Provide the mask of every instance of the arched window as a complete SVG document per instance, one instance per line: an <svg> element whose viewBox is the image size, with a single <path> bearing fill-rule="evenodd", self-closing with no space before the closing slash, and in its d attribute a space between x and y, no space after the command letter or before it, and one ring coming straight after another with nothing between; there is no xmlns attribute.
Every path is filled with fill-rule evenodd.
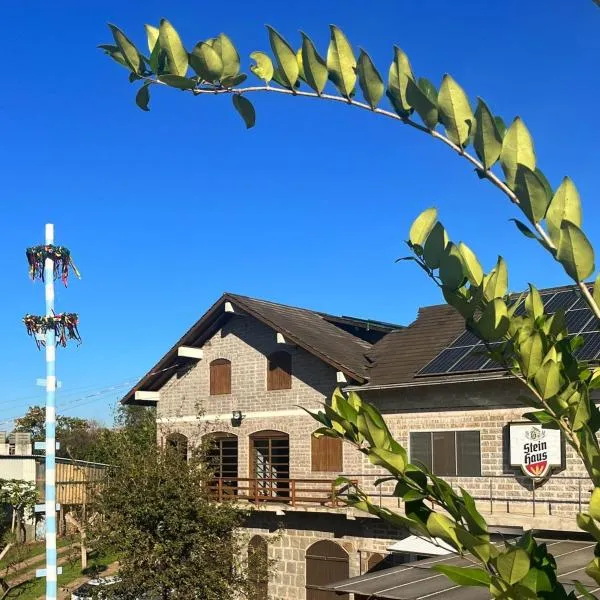
<svg viewBox="0 0 600 600"><path fill-rule="evenodd" d="M289 497L290 485L290 459L289 435L283 432L271 430L265 430L250 434L250 477L254 479L255 491L260 497Z"/></svg>
<svg viewBox="0 0 600 600"><path fill-rule="evenodd" d="M238 438L235 434L218 432L208 434L205 439L207 442L207 455L211 470L216 478L236 479L238 474Z"/></svg>
<svg viewBox="0 0 600 600"><path fill-rule="evenodd" d="M327 540L321 540L311 545L306 552L306 600L348 600L349 594L338 594L333 591L323 591L322 587L331 583L347 579L349 575L349 557L345 550L337 543Z"/></svg>
<svg viewBox="0 0 600 600"><path fill-rule="evenodd" d="M292 385L292 359L289 353L282 351L273 352L268 358L267 381L267 390L276 390L291 389Z"/></svg>
<svg viewBox="0 0 600 600"><path fill-rule="evenodd" d="M185 460L187 460L188 452L188 438L184 435L178 432L167 434L166 439L166 447L174 450Z"/></svg>
<svg viewBox="0 0 600 600"><path fill-rule="evenodd" d="M268 598L268 545L266 540L262 536L256 535L250 539L248 546L248 576L250 587L248 596L249 600L264 600Z"/></svg>
<svg viewBox="0 0 600 600"><path fill-rule="evenodd" d="M231 394L231 362L226 359L215 359L210 364L210 395L216 395Z"/></svg>

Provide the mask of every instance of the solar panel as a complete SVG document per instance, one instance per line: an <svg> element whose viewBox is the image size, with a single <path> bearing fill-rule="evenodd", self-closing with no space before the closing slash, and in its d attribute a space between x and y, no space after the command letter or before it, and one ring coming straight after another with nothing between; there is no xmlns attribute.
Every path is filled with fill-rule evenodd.
<svg viewBox="0 0 600 600"><path fill-rule="evenodd" d="M544 308L546 313L551 314L560 309L567 310L573 306L578 301L578 295L573 291L567 291L563 292L559 292L553 295L548 301L544 303Z"/></svg>
<svg viewBox="0 0 600 600"><path fill-rule="evenodd" d="M426 366L418 374L441 374L445 373L465 354L470 350L466 347L461 347L459 348L448 348L444 350L439 354Z"/></svg>
<svg viewBox="0 0 600 600"><path fill-rule="evenodd" d="M571 335L582 334L584 338L584 344L576 353L577 358L584 360L598 359L600 355L600 320L596 319L591 310L577 289L544 292L540 292L546 314L552 314L559 310L565 310L565 323L568 331ZM485 348L476 335L468 331L464 331L445 349L438 354L433 360L416 374L421 375L430 375L453 374L482 371L491 371L504 369L501 365L485 356ZM523 299L514 314L521 316L525 314L525 300Z"/></svg>
<svg viewBox="0 0 600 600"><path fill-rule="evenodd" d="M597 359L600 354L600 333L596 332L594 333L586 333L581 335L584 339L584 344L575 353L576 358L583 360Z"/></svg>
<svg viewBox="0 0 600 600"><path fill-rule="evenodd" d="M490 358L485 354L486 350L484 344L479 344L473 348L453 366L450 368L449 372L466 372L479 370Z"/></svg>
<svg viewBox="0 0 600 600"><path fill-rule="evenodd" d="M583 310L572 310L565 313L565 324L569 333L572 334L577 334L581 332L585 325L589 322L592 317L591 310Z"/></svg>

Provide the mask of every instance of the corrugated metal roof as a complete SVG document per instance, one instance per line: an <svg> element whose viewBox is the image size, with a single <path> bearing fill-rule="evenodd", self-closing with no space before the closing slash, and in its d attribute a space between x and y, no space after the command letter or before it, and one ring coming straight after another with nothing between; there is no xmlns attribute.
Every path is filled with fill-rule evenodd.
<svg viewBox="0 0 600 600"><path fill-rule="evenodd" d="M451 556L431 558L368 574L325 586L328 589L340 593L354 593L381 600L435 600L439 599L450 600L489 600L490 596L489 591L484 588L457 586L444 575L432 569L436 565L473 566L472 561L462 557ZM564 540L546 540L548 548L556 560L559 581L564 584L569 592L575 588L575 581L579 581L591 592L600 591L600 586L585 573L585 567L593 557L593 550L595 543L586 541Z"/></svg>

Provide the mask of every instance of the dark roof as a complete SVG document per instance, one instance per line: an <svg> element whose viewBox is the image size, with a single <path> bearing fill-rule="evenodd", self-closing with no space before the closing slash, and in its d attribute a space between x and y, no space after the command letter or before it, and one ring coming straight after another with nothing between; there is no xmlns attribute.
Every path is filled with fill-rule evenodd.
<svg viewBox="0 0 600 600"><path fill-rule="evenodd" d="M367 379L367 367L369 360L366 355L373 345L364 339L369 332L376 332L379 337L400 326L381 322L347 317L339 317L307 309L284 305L226 292L174 345L163 357L122 399L123 404L134 403L135 390L155 391L159 390L179 366L177 348L183 345L200 347L207 340L231 317L232 313L225 312L225 303L229 302L240 311L259 320L284 336L286 340L304 349L344 373L357 383L365 383ZM147 402L136 402L142 404Z"/></svg>
<svg viewBox="0 0 600 600"><path fill-rule="evenodd" d="M472 566L472 561L465 557L450 555L443 558L439 557L426 559L391 568L373 572L357 577L324 586L325 589L334 590L338 593L352 593L375 599L398 600L417 600L427 598L443 598L447 600L488 600L491 594L487 588L458 586L445 576L432 568L437 565ZM575 589L575 582L581 582L590 590L596 591L599 587L591 577L585 573L585 569L593 553L594 543L590 541L556 540L546 540L547 547L556 560L559 581L566 587L568 593Z"/></svg>
<svg viewBox="0 0 600 600"><path fill-rule="evenodd" d="M407 327L390 333L374 345L368 356L371 362L368 371L369 382L362 389L377 388L381 386L406 386L429 385L433 383L448 383L492 378L511 377L501 367L493 371L478 371L450 374L416 375L423 368L465 331L465 322L461 315L451 306L445 304L421 308L415 321ZM554 293L567 291L579 295L578 286L570 285L539 290L542 295L552 297ZM513 301L517 299L520 294L512 294Z"/></svg>

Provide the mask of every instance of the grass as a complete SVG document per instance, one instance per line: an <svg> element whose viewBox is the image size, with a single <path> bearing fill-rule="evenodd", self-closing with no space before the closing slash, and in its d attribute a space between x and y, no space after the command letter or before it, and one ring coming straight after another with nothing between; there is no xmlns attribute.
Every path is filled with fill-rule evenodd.
<svg viewBox="0 0 600 600"><path fill-rule="evenodd" d="M20 562L34 557L43 555L45 551L45 544L44 540L39 542L28 543L17 547L11 547L7 554L0 562L0 569L4 569L12 562L16 560ZM57 539L57 549L68 545L75 541L73 537L62 537Z"/></svg>
<svg viewBox="0 0 600 600"><path fill-rule="evenodd" d="M35 600L43 596L45 592L45 578L34 578L21 584L10 590L5 600ZM63 573L58 576L58 585L59 589L67 585L82 576L80 560L75 562L68 562L62 565ZM88 562L88 572L94 570L101 572L118 559L117 552L92 557Z"/></svg>

